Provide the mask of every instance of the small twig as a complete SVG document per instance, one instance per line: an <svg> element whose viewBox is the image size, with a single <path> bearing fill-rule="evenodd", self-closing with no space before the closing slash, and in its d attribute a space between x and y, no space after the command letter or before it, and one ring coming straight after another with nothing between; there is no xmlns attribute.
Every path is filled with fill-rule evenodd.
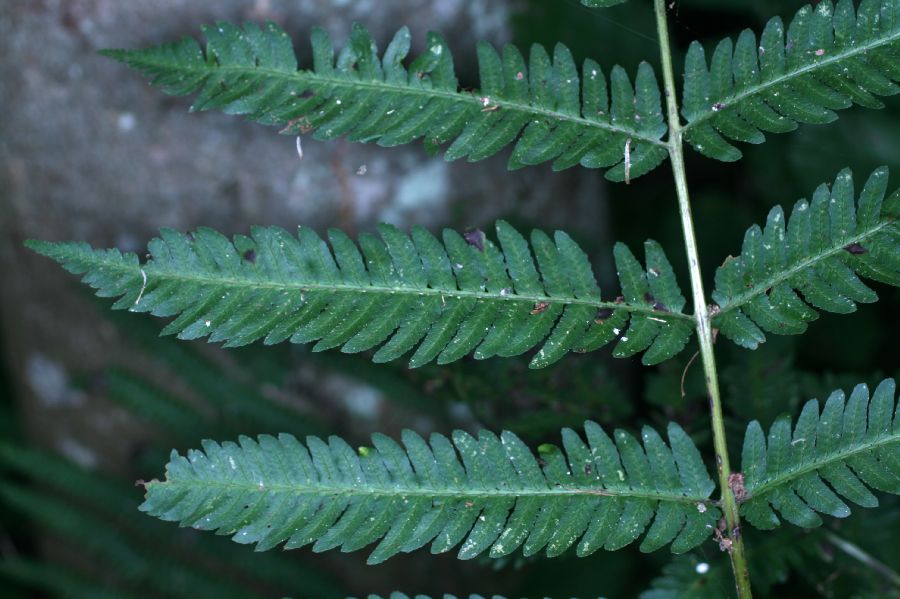
<svg viewBox="0 0 900 599"><path fill-rule="evenodd" d="M900 589L900 575L888 566L864 551L856 545L842 538L830 531L825 531L824 533L829 542L837 548L866 566L870 568L882 576L895 586Z"/></svg>
<svg viewBox="0 0 900 599"><path fill-rule="evenodd" d="M681 377L680 386L681 397L683 400L686 396L685 387L685 382L687 374L691 366L698 356L699 356L700 352L699 350L695 352L686 365L684 369Z"/></svg>
<svg viewBox="0 0 900 599"><path fill-rule="evenodd" d="M15 559L21 556L13 541L8 534L4 531L0 537L0 555L5 559Z"/></svg>

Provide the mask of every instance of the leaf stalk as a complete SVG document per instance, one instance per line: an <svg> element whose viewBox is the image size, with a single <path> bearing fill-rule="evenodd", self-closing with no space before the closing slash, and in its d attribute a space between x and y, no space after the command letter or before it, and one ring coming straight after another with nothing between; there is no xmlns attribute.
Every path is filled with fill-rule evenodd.
<svg viewBox="0 0 900 599"><path fill-rule="evenodd" d="M738 504L730 484L732 472L728 455L724 422L713 343L711 321L704 288L684 162L682 125L680 121L666 11L666 0L653 0L660 47L669 130L668 147L676 189L680 219L688 262L696 328L708 394L717 469L722 497L722 506L726 528L722 533L721 546L728 551L735 579L738 599L752 599L748 567L742 535Z"/></svg>
<svg viewBox="0 0 900 599"><path fill-rule="evenodd" d="M860 548L856 545L830 531L825 531L825 537L830 543L843 552L879 574L892 584L896 588L900 589L900 574L893 570L888 566Z"/></svg>

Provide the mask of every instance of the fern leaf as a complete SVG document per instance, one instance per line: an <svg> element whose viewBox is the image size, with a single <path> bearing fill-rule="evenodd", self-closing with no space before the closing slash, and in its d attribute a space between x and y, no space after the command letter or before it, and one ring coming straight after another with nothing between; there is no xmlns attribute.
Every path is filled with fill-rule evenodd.
<svg viewBox="0 0 900 599"><path fill-rule="evenodd" d="M338 347L349 354L380 346L373 359L380 362L396 359L417 346L409 364L414 368L436 360L445 364L473 352L477 359L518 355L544 342L530 364L534 367L548 366L570 351L591 351L617 340L613 355L624 358L645 350L644 363L658 363L680 352L691 336L693 319L681 312L685 303L669 263L658 244L646 242L647 270L622 243L615 250L623 297L604 302L586 256L569 236L558 231L553 238L534 230L531 245L513 228L501 220L497 225L498 247L479 232L471 234L469 242L453 231L445 230L442 244L423 228L414 228L411 237L386 224L379 228L381 238L365 233L360 236L361 251L342 231L330 230L331 249L310 229L301 227L297 238L278 228L254 228L252 237L236 236L233 241L207 228L186 236L165 228L149 245L150 258L142 265L136 255L115 250L95 250L83 243L29 242L29 247L60 262L105 297L121 297L114 307L161 316L179 316L163 330L185 339L204 337L236 347L261 339L270 344L288 340L297 343L317 342L314 351Z"/></svg>
<svg viewBox="0 0 900 599"><path fill-rule="evenodd" d="M63 599L131 599L138 596L126 592L121 589L110 589L109 581L85 578L46 560L35 561L17 556L9 556L0 561L0 579L15 583L15 588L8 588L7 592L17 597L18 586L23 586L29 589L43 591L49 596L54 596Z"/></svg>
<svg viewBox="0 0 900 599"><path fill-rule="evenodd" d="M703 561L693 554L677 556L662 568L661 575L653 579L649 588L639 594L639 599L719 599L729 596L734 584L729 578L731 574L730 568L719 563L711 564L707 561Z"/></svg>
<svg viewBox="0 0 900 599"><path fill-rule="evenodd" d="M376 564L400 552L409 552L430 543L432 553L446 552L460 544L459 559L471 559L487 551L491 557L503 557L521 548L526 556L543 551L553 557L576 545L580 557L602 548L613 551L635 541L653 520L640 546L643 551L653 551L671 543L673 552L684 552L709 537L720 511L708 499L715 488L692 441L676 423L668 426L669 446L652 428L644 427L641 442L620 429L610 438L598 424L586 422L587 445L571 428L562 430L564 451L550 444L538 447L539 460L513 433L505 432L499 437L485 430L476 438L457 430L450 439L435 433L428 443L411 430L402 433L403 447L384 435L374 435L372 448L353 449L337 436L326 441L309 436L305 447L292 436L241 438L240 444L204 442L203 451L191 451L184 457L173 451L164 482L149 482L142 510L166 521L231 535L238 543L256 543L259 551L283 544L290 549L312 544L314 552L339 547L344 551L358 550L379 540L368 561Z"/></svg>
<svg viewBox="0 0 900 599"><path fill-rule="evenodd" d="M714 318L713 325L739 345L753 349L766 340L763 330L778 334L798 334L806 331L807 323L817 318L816 309L839 313L855 312L857 302L869 303L877 300L877 294L859 280L859 275L894 286L900 286L900 189L885 200L888 176L888 168L880 168L872 173L855 203L852 173L848 170L841 171L830 190L824 183L815 191L811 202L803 200L796 202L788 223L781 207L771 209L764 230L755 225L746 231L741 256L728 258L716 273L716 288L712 295L720 313ZM795 291L802 293L802 301Z"/></svg>
<svg viewBox="0 0 900 599"><path fill-rule="evenodd" d="M741 506L741 514L755 526L762 529L772 529L780 524L776 511L789 522L807 528L821 526L820 513L842 518L851 513L843 498L864 507L874 507L879 503L869 487L888 493L900 494L900 413L894 414L895 381L887 378L876 389L870 401L868 386L858 384L847 401L842 390L831 393L820 415L818 402L812 400L805 405L792 433L790 419L785 417L773 423L766 440L762 427L755 421L748 426L743 445L742 462L746 499Z"/></svg>
<svg viewBox="0 0 900 599"><path fill-rule="evenodd" d="M757 532L747 527L743 533L752 586L756 595L767 597L784 595L772 594L772 589L791 582L792 596L807 596L797 583L799 579L811 580L815 583L840 573L841 577L851 577L840 560L835 561L826 550L826 540L823 534L796 528L786 528L775 531ZM652 580L650 588L640 594L638 599L720 599L734 596L734 581L730 562L726 556L698 555L699 551L675 556L663 568L660 576ZM869 585L859 584L860 589Z"/></svg>
<svg viewBox="0 0 900 599"><path fill-rule="evenodd" d="M763 132L782 133L795 129L798 123L825 124L837 119L836 111L857 104L871 108L884 107L878 96L892 95L900 91L896 84L900 79L900 0L863 0L856 11L851 0L840 0L835 7L830 0L822 0L814 8L808 5L798 10L787 30L778 16L770 20L759 40L751 30L742 31L735 45L727 38L718 45L708 67L703 48L697 41L691 45L686 58L683 109L685 137L698 152L722 161L736 161L743 154L727 140L759 144L765 140Z"/></svg>
<svg viewBox="0 0 900 599"><path fill-rule="evenodd" d="M405 66L412 38L406 28L399 30L381 58L368 31L355 24L348 45L336 55L325 30L315 29L312 35L313 69L299 71L290 38L277 26L269 22L263 29L250 23L241 28L225 22L202 29L207 42L205 54L192 38L143 50L107 50L105 54L137 69L168 94L185 95L199 91L192 110L218 109L282 128L284 133L313 132L317 139L339 138L394 147L422 138L431 150L447 143L446 159L482 160L515 142L510 169L552 160L555 170L580 164L589 168L614 167L606 173L610 180L624 180L652 170L666 158L667 151L661 139L665 133L659 88L651 66L642 63L633 86L622 67L612 69L609 85L597 62L587 60L580 74L568 48L557 44L552 59L541 45L532 46L529 66L517 48L508 45L500 55L490 44L479 44L480 91L460 91L449 48L438 34L429 33L426 51Z"/></svg>

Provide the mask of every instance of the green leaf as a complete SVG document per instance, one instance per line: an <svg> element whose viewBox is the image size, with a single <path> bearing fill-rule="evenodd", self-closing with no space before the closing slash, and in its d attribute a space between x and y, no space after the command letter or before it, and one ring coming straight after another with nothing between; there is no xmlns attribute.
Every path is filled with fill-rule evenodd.
<svg viewBox="0 0 900 599"><path fill-rule="evenodd" d="M329 230L330 247L310 228L301 227L296 238L279 228L254 228L251 237L238 236L232 241L208 228L184 235L165 228L149 245L149 259L142 265L136 255L115 250L95 250L83 243L28 242L29 247L60 262L69 271L78 274L103 297L120 297L113 307L165 317L177 316L163 331L183 339L207 338L233 348L263 338L267 344L289 340L296 343L315 343L314 352L339 347L348 354L381 347L374 355L375 362L394 360L415 348L409 364L414 368L435 360L446 364L473 352L477 359L517 355L543 343L531 362L532 368L550 365L571 351L592 351L617 340L613 355L624 358L646 350L644 363L658 363L680 352L691 336L693 319L681 312L684 302L667 259L656 242L647 242L648 267L646 271L623 244L614 249L624 297L603 301L586 255L568 235L558 231L552 239L541 231L533 231L530 244L506 222L497 222L498 247L478 231L467 234L469 241L454 231L444 230L443 244L422 228L414 228L411 237L388 225L379 226L380 238L364 232L359 239L361 250L342 231Z"/></svg>
<svg viewBox="0 0 900 599"><path fill-rule="evenodd" d="M895 83L900 80L900 0L863 0L856 11L851 0L840 0L835 7L829 0L823 0L813 7L806 5L797 12L786 33L781 18L770 19L759 41L751 30L742 31L735 45L727 38L717 46L709 65L702 46L696 42L691 45L686 58L683 109L685 138L698 151L717 160L736 161L743 155L728 140L758 144L766 140L763 132L782 133L795 129L798 123L825 124L837 119L836 111L857 104L871 108L884 107L877 97L896 94L900 89Z"/></svg>
<svg viewBox="0 0 900 599"><path fill-rule="evenodd" d="M500 437L483 430L477 438L457 430L450 439L434 433L428 443L413 431L403 431L402 447L386 436L374 435L371 448L357 452L339 438L308 437L305 446L289 435L241 438L238 444L204 441L203 451L175 452L166 468L166 480L149 482L142 510L161 519L229 535L238 543L256 543L258 551L284 544L287 549L313 544L314 552L335 548L353 552L378 541L368 561L376 564L400 552L409 552L431 543L432 553L446 552L461 544L459 559L470 559L486 552L492 557L503 557L521 548L526 556L542 552L556 557L575 545L579 557L603 548L614 551L635 541L649 526L640 548L650 552L671 543L673 552L685 552L709 537L720 511L708 499L715 488L692 441L674 422L668 426L669 446L652 428L644 427L641 441L618 429L611 439L598 424L586 422L587 443L572 429L563 429L563 449L545 443L538 448L539 459L513 434L505 431Z"/></svg>
<svg viewBox="0 0 900 599"><path fill-rule="evenodd" d="M167 94L184 95L198 92L192 110L218 109L282 128L282 133L313 133L317 139L343 138L387 146L405 144L421 138L430 150L449 143L445 156L449 161L465 157L471 161L485 159L511 144L515 146L508 166L512 168L552 161L554 170L576 166L612 168L605 175L612 180L627 180L654 169L668 156L661 138L665 133L659 88L650 65L641 64L634 85L621 67L613 68L609 85L597 62L586 60L580 74L567 47L556 45L552 60L542 46L531 47L530 70L518 49L507 46L501 55L487 43L479 44L480 91L460 90L450 51L441 36L430 32L425 52L405 65L412 39L406 27L397 32L381 58L369 33L361 25L354 25L348 45L336 55L329 37L321 28L312 31L313 69L299 71L289 36L275 24L237 26L222 22L202 29L207 41L206 53L191 38L142 50L108 50L103 53L140 71Z"/></svg>
<svg viewBox="0 0 900 599"><path fill-rule="evenodd" d="M730 568L724 567L719 563L712 564L694 554L676 556L662 568L661 575L652 580L649 588L639 594L639 599L720 599L729 595L733 588Z"/></svg>
<svg viewBox="0 0 900 599"><path fill-rule="evenodd" d="M758 528L770 529L779 525L778 513L791 523L807 528L821 526L820 513L842 518L850 515L850 509L843 499L864 507L875 507L879 502L868 488L900 495L900 413L895 414L895 384L893 379L886 379L879 384L870 401L868 386L858 384L847 401L842 390L831 393L820 415L818 401L812 400L805 405L792 432L790 419L786 417L774 422L766 438L758 422L754 421L748 427L744 441L742 461L746 499L741 506L741 515Z"/></svg>
<svg viewBox="0 0 900 599"><path fill-rule="evenodd" d="M791 581L794 596L807 596L796 584L796 573L803 573L801 578L813 584L839 571L842 577L852 578L845 564L827 552L828 538L823 534L795 528L786 528L775 531L758 532L748 527L743 530L749 572L754 594L762 597L781 596L772 594L772 589ZM661 575L651 581L650 587L639 595L639 599L720 599L734 596L734 580L731 564L727 555L714 555L708 552L696 551L685 555L674 556L662 569ZM865 569L865 577L872 578L876 587L881 582ZM870 586L851 579L862 588Z"/></svg>
<svg viewBox="0 0 900 599"><path fill-rule="evenodd" d="M777 334L798 334L806 331L807 323L819 317L815 309L839 313L855 312L857 302L868 303L878 300L876 293L860 281L859 275L894 286L900 286L900 190L885 200L889 170L884 166L873 172L855 202L852 173L846 169L840 173L830 190L824 183L815 192L811 202L803 200L796 202L788 223L780 206L770 212L764 229L754 225L746 232L740 257L728 257L716 273L716 287L711 297L719 304L712 324L737 344L752 349L765 341L764 331Z"/></svg>

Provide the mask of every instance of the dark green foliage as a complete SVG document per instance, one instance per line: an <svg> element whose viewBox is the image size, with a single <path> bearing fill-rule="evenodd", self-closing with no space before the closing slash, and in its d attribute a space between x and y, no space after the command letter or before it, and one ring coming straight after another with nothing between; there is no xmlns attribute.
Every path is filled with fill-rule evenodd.
<svg viewBox="0 0 900 599"><path fill-rule="evenodd" d="M299 70L289 36L274 24L236 26L222 22L202 29L207 41L205 54L195 40L188 39L143 50L109 50L104 53L137 69L168 94L185 95L199 91L193 110L218 109L282 128L284 133L314 132L317 139L339 138L394 147L422 138L431 151L450 143L445 156L449 161L465 157L472 161L484 159L515 142L510 169L553 160L554 170L580 165L588 168L612 167L606 177L619 181L636 177L658 166L668 156L661 138L665 133L658 85L651 67L642 63L633 86L623 68L613 67L609 83L597 62L586 60L580 74L568 49L557 44L552 59L542 46L532 46L529 64L514 46L506 46L501 55L487 43L479 44L480 90L460 91L449 47L438 34L429 33L426 51L404 66L412 40L406 27L398 31L380 59L374 40L362 26L354 25L348 45L336 55L328 35L318 27L312 34L313 70Z"/></svg>
<svg viewBox="0 0 900 599"><path fill-rule="evenodd" d="M795 363L795 337L778 337L768 341L764 348L750 352L732 346L727 354L729 358L721 373L722 386L726 397L741 398L729 405L730 409L743 423L756 419L767 428L782 413L793 413L798 410L802 400L811 397L817 397L816 393L810 393L800 384L801 373ZM860 381L860 377L852 376L851 386ZM839 385L830 385L829 392Z"/></svg>
<svg viewBox="0 0 900 599"><path fill-rule="evenodd" d="M338 347L350 354L382 346L373 356L377 363L396 359L416 347L409 366L456 361L472 351L477 359L518 355L544 342L530 363L533 368L552 364L570 351L592 351L617 340L613 355L624 358L646 350L644 364L658 363L682 351L691 335L693 319L681 313L685 303L668 260L657 243L646 242L647 271L622 243L614 247L623 298L604 302L585 253L562 231L552 239L541 231L533 231L530 243L503 221L497 223L498 247L479 232L468 233L469 241L451 230L445 230L442 244L422 227L413 228L411 237L386 224L379 228L381 239L365 232L359 242L363 252L340 230L329 230L330 249L313 230L301 227L297 238L278 228L254 228L252 237L236 236L233 241L207 228L185 235L166 229L149 246L150 259L142 265L136 255L115 250L95 250L83 243L28 242L31 248L60 262L105 297L121 297L114 307L161 316L179 316L163 330L185 339L205 337L234 348L263 338L265 343L317 341L314 351Z"/></svg>
<svg viewBox="0 0 900 599"><path fill-rule="evenodd" d="M692 441L677 424L668 425L669 446L648 426L642 432L643 445L627 432L616 430L613 441L598 425L588 421L585 428L588 445L572 429L563 429L564 452L551 444L538 447L538 458L511 432L498 437L484 430L477 439L459 430L452 440L434 433L428 443L411 430L403 433L404 448L382 434L373 436L373 447L354 450L337 436L326 442L310 436L305 447L290 435L260 436L258 442L243 436L239 444L204 442L204 451L191 451L184 457L173 452L164 482L149 482L143 511L165 520L233 536L238 543L256 543L259 551L283 544L290 549L312 544L314 552L337 548L350 552L380 541L368 559L372 564L431 543L431 553L447 552L461 543L459 559L471 559L487 551L491 557L507 556L521 547L526 556L545 550L548 556L558 556L574 545L580 557L600 549L615 550L634 542L653 520L640 548L650 552L670 543L674 552L684 552L709 537L720 511L709 501L714 486Z"/></svg>
<svg viewBox="0 0 900 599"><path fill-rule="evenodd" d="M741 514L757 528L772 529L780 523L775 511L791 523L807 528L820 526L823 522L816 512L842 518L851 513L841 497L864 507L875 507L879 503L868 487L887 493L900 494L900 414L894 415L896 389L893 379L886 379L876 388L870 403L868 387L858 384L847 402L842 391L835 391L828 399L820 416L818 403L814 399L805 405L792 432L790 418L781 418L772 425L767 440L761 426L754 420L747 429L742 453L743 485L747 499L741 506Z"/></svg>
<svg viewBox="0 0 900 599"><path fill-rule="evenodd" d="M781 19L777 17L770 20L759 40L750 29L743 31L735 44L727 38L718 45L708 67L703 48L697 41L691 45L686 60L682 111L686 120L685 137L697 151L723 161L737 161L743 154L726 140L759 144L765 140L763 132L782 133L795 129L798 123L826 124L837 119L836 111L857 104L871 108L883 108L876 96L895 95L900 89L895 82L900 81L900 0L863 0L856 11L851 0L840 0L835 7L830 0L823 0L813 7L806 5L797 12L786 32Z"/></svg>
<svg viewBox="0 0 900 599"><path fill-rule="evenodd" d="M881 168L872 173L855 203L852 173L848 170L841 171L830 190L824 183L815 191L811 202L803 200L796 202L788 222L781 207L776 207L770 212L764 229L754 225L747 231L740 256L728 258L716 273L716 287L712 295L718 306L713 323L723 334L742 346L753 349L766 340L763 330L777 334L799 334L805 332L808 323L819 316L808 304L828 312L847 313L855 311L857 302L869 303L878 300L875 292L861 282L857 275L900 287L900 190L886 199L888 168ZM795 291L802 293L802 301Z"/></svg>
<svg viewBox="0 0 900 599"><path fill-rule="evenodd" d="M97 556L110 568L121 573L124 580L131 586L140 581L151 585L155 592L163 594L173 593L182 579L197 589L197 596L214 597L240 597L241 593L234 590L223 580L212 578L205 579L202 574L171 559L157 555L149 556L141 549L132 546L121 532L108 525L97 515L80 512L72 505L58 498L16 485L5 485L0 491L0 501L5 507L24 515L55 535L77 541L81 550L88 554ZM153 575L160 570L168 573L163 577Z"/></svg>
<svg viewBox="0 0 900 599"><path fill-rule="evenodd" d="M73 564L56 566L46 563L36 564L21 560L1 561L0 576L51 591L54 597L86 597L99 596L244 598L259 596L254 590L269 589L271 597L277 589L304 589L316 596L338 596L341 592L325 573L275 553L248 557L237 547L221 539L199 536L173 543L164 527L140 514L134 507L140 492L129 482L121 482L45 453L9 445L0 445L0 506L46 531L63 546L77 547L79 554L103 569L103 580L94 585L68 570ZM23 485L22 476L35 484ZM41 580L41 573L53 579Z"/></svg>
<svg viewBox="0 0 900 599"><path fill-rule="evenodd" d="M640 594L638 599L720 599L727 596L732 586L729 563L718 562L713 565L692 554L675 557L670 563L665 565L660 576L652 580L650 588Z"/></svg>
<svg viewBox="0 0 900 599"><path fill-rule="evenodd" d="M52 594L51 596L66 599L128 599L137 595L126 594L120 590L112 591L105 588L101 582L87 579L74 575L63 568L44 562L38 562L20 558L4 558L0 563L0 576L8 580L26 585L30 588L42 590Z"/></svg>
<svg viewBox="0 0 900 599"><path fill-rule="evenodd" d="M284 401L285 395L291 396L291 390L284 388L294 366L285 357L287 352L269 348L251 346L233 353L230 360L213 359L201 345L185 343L173 337L160 338L160 322L148 319L135 319L132 315L116 311L108 313L107 302L97 300L96 305L135 348L143 351L160 372L158 379L152 380L130 369L112 368L104 372L98 380L106 397L121 404L141 418L154 423L174 446L187 446L196 439L213 434L223 435L254 434L271 430L287 429L297 434L321 434L324 430L320 414L300 413L297 396ZM265 388L279 388L279 397L273 397ZM264 364L264 369L257 368L256 364Z"/></svg>
<svg viewBox="0 0 900 599"><path fill-rule="evenodd" d="M412 597L400 592L394 592L389 595L384 597L377 595L369 595L366 599L431 599L431 597L424 595L416 595ZM486 599L484 596L472 594L468 596L468 599ZM455 595L444 594L441 599L458 599ZM504 599L502 596L494 595L488 599Z"/></svg>
<svg viewBox="0 0 900 599"><path fill-rule="evenodd" d="M145 380L131 373L115 369L106 372L103 380L105 395L123 406L135 416L147 422L153 423L168 436L176 440L190 439L192 435L203 429L206 419L197 407L187 403L167 392L150 384Z"/></svg>
<svg viewBox="0 0 900 599"><path fill-rule="evenodd" d="M821 581L841 577L841 586L848 589L848 594L828 594L829 598L850 596L849 589L857 593L878 590L880 580L872 578L872 572L864 569L860 572L855 561L849 560L842 554L835 556L833 548L829 546L826 532L821 529L812 531L791 528L762 533L749 529L744 531L752 583L755 593L761 596L787 597L804 596L812 589L823 589ZM663 567L661 575L653 580L649 589L640 594L640 599L720 599L734 596L732 568L726 553L699 552L673 557L672 561ZM798 589L789 592L786 588ZM785 587L792 583L797 586Z"/></svg>

